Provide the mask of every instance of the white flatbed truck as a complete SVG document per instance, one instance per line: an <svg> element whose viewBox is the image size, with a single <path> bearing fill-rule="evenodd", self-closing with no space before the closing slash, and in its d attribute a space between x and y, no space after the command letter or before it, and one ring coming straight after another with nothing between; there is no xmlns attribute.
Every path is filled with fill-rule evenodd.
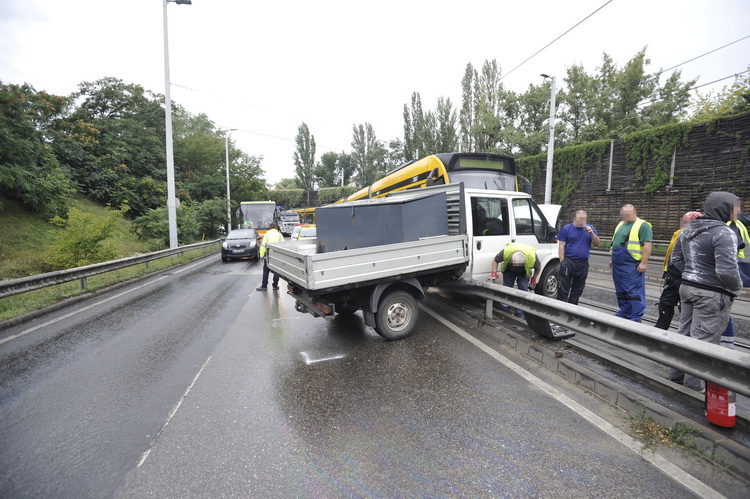
<svg viewBox="0 0 750 499"><path fill-rule="evenodd" d="M388 340L402 339L412 333L419 316L417 299L424 297L426 288L448 280L461 279L487 280L491 271L491 261L509 242L516 241L535 246L543 270L537 293L552 295L556 293L558 258L555 231L527 193L464 188L462 184L450 184L393 193L385 199L409 199L441 192L446 194L446 211L433 216L448 218L448 234L413 241L318 253L315 240L290 241L268 244L268 267L289 283L289 295L296 299L296 310L331 319L337 314L350 314L362 309L365 323Z"/></svg>

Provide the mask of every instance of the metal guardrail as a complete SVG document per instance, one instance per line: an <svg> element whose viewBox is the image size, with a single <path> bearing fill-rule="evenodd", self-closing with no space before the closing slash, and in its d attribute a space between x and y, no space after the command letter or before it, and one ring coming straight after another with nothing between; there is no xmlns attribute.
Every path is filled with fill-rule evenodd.
<svg viewBox="0 0 750 499"><path fill-rule="evenodd" d="M670 332L543 296L488 282L472 281L453 281L449 283L442 283L440 287L450 288L462 293L504 303L530 314L608 343L665 365L673 367L744 395L750 397L750 354L730 349Z"/></svg>
<svg viewBox="0 0 750 499"><path fill-rule="evenodd" d="M158 251L141 255L64 270L9 280L0 281L0 298L7 297L31 291L80 279L84 288L86 278L96 275L143 263L147 264L151 261L195 249L204 248L222 240L218 239L212 241L197 243L176 248Z"/></svg>

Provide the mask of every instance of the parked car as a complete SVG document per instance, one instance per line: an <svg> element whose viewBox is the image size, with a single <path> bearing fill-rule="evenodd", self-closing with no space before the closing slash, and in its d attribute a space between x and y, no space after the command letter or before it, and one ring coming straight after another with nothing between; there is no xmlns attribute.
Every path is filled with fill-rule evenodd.
<svg viewBox="0 0 750 499"><path fill-rule="evenodd" d="M291 238L292 240L309 239L316 238L316 225L312 224L303 224L295 227L292 233Z"/></svg>
<svg viewBox="0 0 750 499"><path fill-rule="evenodd" d="M222 245L221 254L222 261L225 262L231 259L242 258L252 258L257 259L259 255L259 245L255 229L239 229L230 231Z"/></svg>

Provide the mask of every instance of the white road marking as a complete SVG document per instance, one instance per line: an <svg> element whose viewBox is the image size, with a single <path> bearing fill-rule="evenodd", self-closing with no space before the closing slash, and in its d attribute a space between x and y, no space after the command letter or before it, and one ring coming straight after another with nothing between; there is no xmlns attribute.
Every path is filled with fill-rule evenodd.
<svg viewBox="0 0 750 499"><path fill-rule="evenodd" d="M305 364L308 365L315 363L327 361L340 359L345 357L344 353L335 356L317 359L311 359L307 352L300 352L305 360Z"/></svg>
<svg viewBox="0 0 750 499"><path fill-rule="evenodd" d="M213 356L209 356L193 379L191 383L186 390L178 402L169 414L165 423L156 435L150 444L148 449L143 453L137 467L140 467L145 461L150 454L152 448L160 435L171 421L179 408L193 387Z"/></svg>
<svg viewBox="0 0 750 499"><path fill-rule="evenodd" d="M63 320L95 307L113 300L137 290L169 277L169 275L163 275L144 284L134 287L122 292L84 307L63 315L59 317L27 329L19 333L0 340L0 344L7 342L47 326Z"/></svg>
<svg viewBox="0 0 750 499"><path fill-rule="evenodd" d="M642 445L628 435L588 409L573 400L479 340L470 335L446 319L424 306L420 306L421 309L453 331L532 384L571 409L595 426L649 462L669 477L692 492L700 497L711 497L715 498L724 496L709 486L683 470L656 452L641 453Z"/></svg>

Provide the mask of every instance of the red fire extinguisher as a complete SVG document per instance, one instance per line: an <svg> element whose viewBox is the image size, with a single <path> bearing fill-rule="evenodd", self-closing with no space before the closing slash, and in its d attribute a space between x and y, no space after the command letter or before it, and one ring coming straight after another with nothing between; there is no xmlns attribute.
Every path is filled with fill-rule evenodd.
<svg viewBox="0 0 750 499"><path fill-rule="evenodd" d="M730 390L706 381L705 401L706 415L709 422L716 425L729 428L735 427L736 421L736 394ZM730 326L721 338L721 344L729 348L734 349L734 328ZM733 325L730 318L730 324Z"/></svg>
<svg viewBox="0 0 750 499"><path fill-rule="evenodd" d="M706 405L706 415L709 422L716 425L729 428L735 427L736 421L736 394L732 391L709 382L707 382L705 395Z"/></svg>

